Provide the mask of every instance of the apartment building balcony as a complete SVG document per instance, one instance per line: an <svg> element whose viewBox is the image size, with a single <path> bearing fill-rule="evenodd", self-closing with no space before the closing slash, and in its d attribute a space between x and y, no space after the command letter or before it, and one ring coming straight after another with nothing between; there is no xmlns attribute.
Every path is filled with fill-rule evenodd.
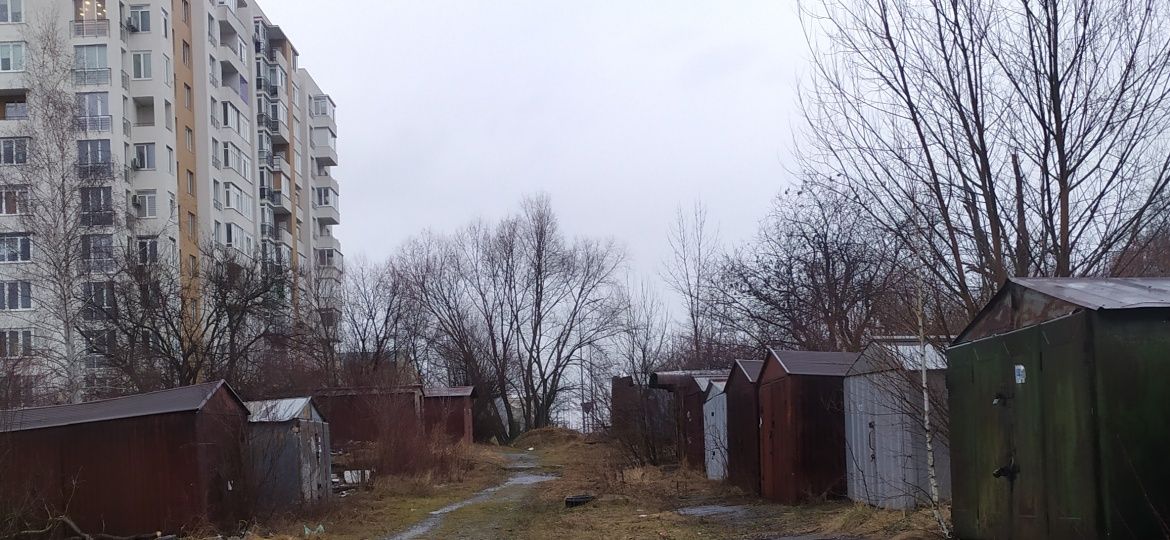
<svg viewBox="0 0 1170 540"><path fill-rule="evenodd" d="M77 20L71 21L72 35L75 38L97 38L109 36L110 30L110 21L107 19L95 19L91 20Z"/></svg>
<svg viewBox="0 0 1170 540"><path fill-rule="evenodd" d="M265 113L261 113L257 115L257 125L259 128L267 131L271 137L273 142L277 144L288 144L290 141L290 131L287 123L282 120Z"/></svg>
<svg viewBox="0 0 1170 540"><path fill-rule="evenodd" d="M105 68L75 68L73 71L74 84L78 86L111 85L111 69L107 67Z"/></svg>
<svg viewBox="0 0 1170 540"><path fill-rule="evenodd" d="M315 266L319 275L323 277L338 276L344 271L344 257L341 251L337 249L315 249Z"/></svg>
<svg viewBox="0 0 1170 540"><path fill-rule="evenodd" d="M334 204L324 205L320 205L314 204L313 209L313 215L320 223L327 225L336 225L340 223L340 214L339 209L335 203Z"/></svg>
<svg viewBox="0 0 1170 540"><path fill-rule="evenodd" d="M311 157L326 165L335 166L338 164L338 155L334 144L321 142L313 141L311 144Z"/></svg>
<svg viewBox="0 0 1170 540"><path fill-rule="evenodd" d="M331 108L328 113L310 113L309 124L311 128L326 128L335 134L337 131L337 126L335 117Z"/></svg>
<svg viewBox="0 0 1170 540"><path fill-rule="evenodd" d="M274 152L270 149L261 149L257 151L257 164L263 167L267 167L271 169L274 165Z"/></svg>
<svg viewBox="0 0 1170 540"><path fill-rule="evenodd" d="M340 240L336 237L330 234L331 235L319 235L314 238L314 248L319 249L325 249L332 250L335 252L340 253L341 245Z"/></svg>
<svg viewBox="0 0 1170 540"><path fill-rule="evenodd" d="M75 117L75 129L80 132L84 132L105 133L112 132L113 120L111 115L80 115Z"/></svg>
<svg viewBox="0 0 1170 540"><path fill-rule="evenodd" d="M83 180L96 181L108 181L114 179L114 168L112 162L83 162L77 164L77 169L78 177Z"/></svg>
<svg viewBox="0 0 1170 540"><path fill-rule="evenodd" d="M234 8L226 3L219 3L215 8L214 15L216 20L225 22L232 27L238 35L247 35L251 33L253 25L244 23Z"/></svg>
<svg viewBox="0 0 1170 540"><path fill-rule="evenodd" d="M112 210L105 210L101 211L81 212L81 225L94 227L103 226L110 226L114 225L115 217L115 212Z"/></svg>
<svg viewBox="0 0 1170 540"><path fill-rule="evenodd" d="M279 215L286 215L292 213L293 204L288 192L279 189L265 188L260 188L261 194L261 199L267 203L271 207L274 214Z"/></svg>
<svg viewBox="0 0 1170 540"><path fill-rule="evenodd" d="M275 224L271 223L261 223L261 235L263 239L269 240L278 243L290 244L290 235L286 230Z"/></svg>
<svg viewBox="0 0 1170 540"><path fill-rule="evenodd" d="M271 166L272 170L283 174L286 176L291 176L293 171L291 166L282 154L277 153L273 155Z"/></svg>
<svg viewBox="0 0 1170 540"><path fill-rule="evenodd" d="M241 55L239 46L235 40L222 40L217 48L217 56L221 62L227 62L231 63L234 69L240 73L248 73L247 64L246 60L241 59ZM246 50L244 55L246 58Z"/></svg>

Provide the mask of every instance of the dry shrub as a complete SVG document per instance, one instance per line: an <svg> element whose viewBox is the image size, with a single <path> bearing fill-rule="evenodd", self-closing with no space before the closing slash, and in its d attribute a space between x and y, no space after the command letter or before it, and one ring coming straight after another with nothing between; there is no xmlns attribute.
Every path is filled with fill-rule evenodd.
<svg viewBox="0 0 1170 540"><path fill-rule="evenodd" d="M525 448L529 447L538 448L542 448L567 444L583 440L582 434L578 431L560 427L544 427L525 432L515 439L512 445L518 448Z"/></svg>

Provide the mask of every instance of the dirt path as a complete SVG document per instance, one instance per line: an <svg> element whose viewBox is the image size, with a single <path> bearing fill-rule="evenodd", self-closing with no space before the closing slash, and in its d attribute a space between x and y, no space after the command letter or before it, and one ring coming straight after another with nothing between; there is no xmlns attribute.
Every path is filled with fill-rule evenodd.
<svg viewBox="0 0 1170 540"><path fill-rule="evenodd" d="M504 483L480 491L468 498L431 512L427 518L404 531L387 537L386 540L409 540L426 537L438 530L452 513L473 506L487 504L496 504L518 500L531 491L536 484L555 479L556 476L536 472L540 465L536 457L528 453L505 454L510 461L504 468L514 472ZM492 528L491 523L484 523L484 527Z"/></svg>

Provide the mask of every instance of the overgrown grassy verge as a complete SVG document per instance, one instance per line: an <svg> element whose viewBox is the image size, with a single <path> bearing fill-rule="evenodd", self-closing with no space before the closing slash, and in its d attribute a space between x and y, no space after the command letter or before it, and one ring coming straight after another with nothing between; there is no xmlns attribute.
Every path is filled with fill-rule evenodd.
<svg viewBox="0 0 1170 540"><path fill-rule="evenodd" d="M513 498L506 496L459 510L448 516L433 538L602 539L651 538L697 539L718 538L756 538L818 534L848 537L917 539L934 538L935 525L929 512L891 512L845 502L831 502L793 507L775 506L720 482L710 481L694 471L684 469L666 470L655 467L626 467L618 450L602 440L589 440L564 430L537 430L513 444L521 450L532 447L546 468L561 476ZM677 509L705 505L742 505L739 514L693 517L678 515ZM565 509L564 496L590 493L599 499L582 507Z"/></svg>
<svg viewBox="0 0 1170 540"><path fill-rule="evenodd" d="M426 518L430 512L466 498L480 490L500 483L507 476L503 467L505 460L499 451L484 446L466 446L461 448L452 466L443 473L429 472L420 474L385 476L377 479L371 489L357 491L344 498L336 498L328 505L294 519L284 519L276 521L258 531L268 537L303 538L304 526L314 529L321 524L326 532L319 538L346 540L380 538L406 529Z"/></svg>

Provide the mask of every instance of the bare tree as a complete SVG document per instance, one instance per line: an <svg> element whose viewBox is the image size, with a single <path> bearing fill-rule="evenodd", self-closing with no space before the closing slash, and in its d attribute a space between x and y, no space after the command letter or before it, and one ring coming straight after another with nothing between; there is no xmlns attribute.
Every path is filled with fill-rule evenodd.
<svg viewBox="0 0 1170 540"><path fill-rule="evenodd" d="M612 242L583 239L569 241L561 234L548 197L527 198L523 203L518 230L520 257L517 283L509 296L511 316L518 322L516 339L520 365L524 414L529 427L536 428L550 425L552 411L562 393L571 389L565 378L568 368L581 360L580 356L586 349L611 337L620 328L615 323L621 305L614 300L619 289L614 279L623 261L623 254Z"/></svg>
<svg viewBox="0 0 1170 540"><path fill-rule="evenodd" d="M292 276L287 268L264 265L260 259L230 248L205 245L195 268L178 265L173 254L149 252L146 245L123 250L116 260L117 268L104 296L112 300L102 303L86 302L84 317L95 324L85 334L88 354L98 358L106 371L114 374L131 390L146 390L191 385L203 380L224 379L243 391L259 390L265 383L264 357L282 349L291 324Z"/></svg>
<svg viewBox="0 0 1170 540"><path fill-rule="evenodd" d="M884 231L908 246L916 242L914 223L924 224L928 235L921 257L931 279L968 319L1007 276L1099 274L1106 270L1112 254L1132 247L1148 224L1165 214L1170 173L1170 151L1162 134L1170 113L1170 39L1167 4L1158 0L1102 0L1031 2L818 0L805 3L805 20L814 52L814 73L801 96L809 128L802 164L804 178L851 198Z"/></svg>
<svg viewBox="0 0 1170 540"><path fill-rule="evenodd" d="M636 463L658 465L675 458L670 438L673 428L673 420L666 406L668 402L663 391L649 388L651 374L666 367L670 362L671 346L670 317L663 303L648 284L643 283L636 288L629 286L631 296L625 304L621 319L622 327L612 340L613 373L630 377L630 388L613 389L616 403L610 403L612 433L629 458ZM632 393L627 399L616 398L619 392Z"/></svg>
<svg viewBox="0 0 1170 540"><path fill-rule="evenodd" d="M855 210L848 200L828 192L814 190L779 198L772 214L763 224L757 239L726 260L722 266L717 301L719 315L760 344L776 343L788 347L810 350L858 351L874 333L903 322L902 332L910 331L909 317L902 319L901 314L911 315L902 299L904 280L908 275L899 262L903 256L896 242L875 228Z"/></svg>
<svg viewBox="0 0 1170 540"><path fill-rule="evenodd" d="M716 319L713 315L710 288L718 270L719 257L718 234L708 222L707 209L697 201L688 213L680 206L667 238L671 251L671 258L664 266L662 276L667 285L682 299L685 310L685 330L681 337L687 342L685 359L682 364L688 367L711 367L715 365L726 365L726 359L714 358L717 336Z"/></svg>
<svg viewBox="0 0 1170 540"><path fill-rule="evenodd" d="M32 368L55 400L80 401L87 387L86 355L81 334L89 324L84 318L83 284L105 280L114 245L113 229L124 216L115 211L114 172L120 170L112 156L109 140L97 135L89 136L90 130L109 130L110 117L87 116L73 90L77 78L91 76L89 72L74 72L73 50L54 12L49 11L32 20L25 30L24 81L27 90L25 102L10 107L9 117L22 119L6 141L0 157L8 167L0 167L0 177L7 214L19 214L19 228L4 235L4 260L23 263L5 272L6 286L24 289L11 298L23 304L9 309L29 308L29 300L36 305L18 317L21 330L6 332L5 356L33 354L38 360Z"/></svg>

